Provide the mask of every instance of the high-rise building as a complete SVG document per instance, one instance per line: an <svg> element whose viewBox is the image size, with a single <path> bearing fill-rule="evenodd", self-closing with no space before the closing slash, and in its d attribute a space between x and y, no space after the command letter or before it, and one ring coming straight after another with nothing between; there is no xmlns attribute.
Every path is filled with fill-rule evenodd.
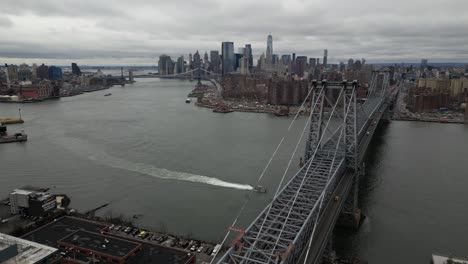
<svg viewBox="0 0 468 264"><path fill-rule="evenodd" d="M78 76L82 74L80 69L76 63L73 63L71 64L72 68L72 73L73 75L77 75Z"/></svg>
<svg viewBox="0 0 468 264"><path fill-rule="evenodd" d="M36 80L37 78L37 68L38 68L36 63L33 63L32 66L32 80Z"/></svg>
<svg viewBox="0 0 468 264"><path fill-rule="evenodd" d="M296 73L298 77L303 77L304 75L304 73L307 69L307 57L305 56L298 56L296 60Z"/></svg>
<svg viewBox="0 0 468 264"><path fill-rule="evenodd" d="M43 64L41 65L37 68L37 78L41 80L46 79L48 79L48 66Z"/></svg>
<svg viewBox="0 0 468 264"><path fill-rule="evenodd" d="M220 71L220 67L221 61L219 53L219 51L210 51L210 60L211 64L210 66L210 70L216 73L219 73Z"/></svg>
<svg viewBox="0 0 468 264"><path fill-rule="evenodd" d="M252 69L253 65L253 56L251 44L247 44L246 43L245 48L244 56L247 57L248 61L249 69Z"/></svg>
<svg viewBox="0 0 468 264"><path fill-rule="evenodd" d="M244 56L240 59L240 69L239 67L240 74L247 75L245 74L249 74L249 64L248 57Z"/></svg>
<svg viewBox="0 0 468 264"><path fill-rule="evenodd" d="M291 63L290 72L291 74L295 74L296 72L296 54L294 53L292 53L292 59Z"/></svg>
<svg viewBox="0 0 468 264"><path fill-rule="evenodd" d="M196 69L201 67L201 57L198 51L198 49L195 54L193 56L193 68Z"/></svg>
<svg viewBox="0 0 468 264"><path fill-rule="evenodd" d="M348 61L348 65L347 66L348 70L352 70L353 69L354 61L351 57Z"/></svg>
<svg viewBox="0 0 468 264"><path fill-rule="evenodd" d="M54 66L50 66L48 69L48 74L49 80L61 80L62 78L62 69L60 67Z"/></svg>
<svg viewBox="0 0 468 264"><path fill-rule="evenodd" d="M222 74L226 74L234 71L235 61L234 49L234 45L233 42L222 42L222 48L221 46L222 52Z"/></svg>
<svg viewBox="0 0 468 264"><path fill-rule="evenodd" d="M209 61L208 56L207 50L206 52L205 50L204 57L204 63L207 63Z"/></svg>
<svg viewBox="0 0 468 264"><path fill-rule="evenodd" d="M243 58L243 54L237 53L235 53L235 60L234 71L237 71L240 66L241 60L240 62L241 58Z"/></svg>
<svg viewBox="0 0 468 264"><path fill-rule="evenodd" d="M17 81L18 79L18 66L16 65L10 64L7 69L10 82L11 81Z"/></svg>
<svg viewBox="0 0 468 264"><path fill-rule="evenodd" d="M171 57L167 55L164 54L159 57L158 65L159 69L159 74L162 75L166 75L173 74L173 63Z"/></svg>
<svg viewBox="0 0 468 264"><path fill-rule="evenodd" d="M283 55L281 57L281 62L285 65L289 65L289 64L291 61L291 55L287 54Z"/></svg>
<svg viewBox="0 0 468 264"><path fill-rule="evenodd" d="M193 64L192 66L193 62L193 57L191 53L189 53L189 69L193 69Z"/></svg>
<svg viewBox="0 0 468 264"><path fill-rule="evenodd" d="M18 81L27 81L31 80L32 76L32 73L30 69L28 68L20 67L20 68L17 72L17 77Z"/></svg>
<svg viewBox="0 0 468 264"><path fill-rule="evenodd" d="M421 70L425 69L426 67L427 69L428 61L427 59L422 59L421 62L420 66Z"/></svg>
<svg viewBox="0 0 468 264"><path fill-rule="evenodd" d="M324 49L323 62L323 68L326 68L327 66L327 61L328 63L327 59L328 55L328 50L326 49Z"/></svg>
<svg viewBox="0 0 468 264"><path fill-rule="evenodd" d="M316 58L309 58L309 68L312 70L315 69L316 65ZM309 71L311 72L313 71Z"/></svg>
<svg viewBox="0 0 468 264"><path fill-rule="evenodd" d="M185 72L184 57L182 54L177 60L176 65L176 73L181 73Z"/></svg>
<svg viewBox="0 0 468 264"><path fill-rule="evenodd" d="M267 38L267 42L266 57L267 63L271 64L273 63L272 59L273 55L273 39L271 34L269 34Z"/></svg>
<svg viewBox="0 0 468 264"><path fill-rule="evenodd" d="M279 59L278 60L278 55L277 54L273 54L272 57L271 64L277 64Z"/></svg>

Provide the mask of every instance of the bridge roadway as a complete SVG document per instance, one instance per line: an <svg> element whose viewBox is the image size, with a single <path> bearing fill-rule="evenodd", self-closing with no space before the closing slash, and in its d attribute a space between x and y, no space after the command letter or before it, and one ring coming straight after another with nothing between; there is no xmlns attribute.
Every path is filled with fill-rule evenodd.
<svg viewBox="0 0 468 264"><path fill-rule="evenodd" d="M345 172L334 191L331 197L337 196L341 198L337 202L333 199L329 199L322 214L317 226L315 235L314 235L307 260L306 264L312 264L321 263L323 253L328 243L328 239L333 231L334 227L342 209L347 196L349 195L353 183L354 175L353 173ZM371 141L378 124L388 107L388 102L383 102L381 106L369 117L369 121L364 127L363 125L362 136L359 145L358 158L358 162L361 163L366 152L368 146ZM298 263L304 263L304 259L306 254L307 248L302 253L301 257ZM365 135L367 131L370 135Z"/></svg>
<svg viewBox="0 0 468 264"><path fill-rule="evenodd" d="M309 253L309 263L315 263L320 259L343 205L344 201L352 186L353 176L347 173L343 154L334 158L330 156L330 149L326 150L329 140L317 153L314 159L309 160L289 182L284 186L279 194L271 203L271 208L266 207L245 231L240 238L217 263L279 263L280 258L286 263L296 263L303 259L310 236L314 232L313 246ZM369 98L364 105L359 106L357 111L358 123L359 161L361 160L377 126L374 122L379 121L389 104L380 97ZM323 206L319 206L319 202L322 195L326 195ZM329 198L334 196L344 197L337 202ZM318 213L319 217L315 230L313 231L314 223Z"/></svg>

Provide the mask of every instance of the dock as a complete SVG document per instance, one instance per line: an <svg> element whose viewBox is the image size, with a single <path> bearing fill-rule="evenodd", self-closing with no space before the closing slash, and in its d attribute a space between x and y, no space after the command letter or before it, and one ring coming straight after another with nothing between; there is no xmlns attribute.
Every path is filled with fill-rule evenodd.
<svg viewBox="0 0 468 264"><path fill-rule="evenodd" d="M435 264L446 264L450 263L457 264L468 264L468 259L461 258L457 257L448 256L436 254L432 254L432 263Z"/></svg>
<svg viewBox="0 0 468 264"><path fill-rule="evenodd" d="M20 118L0 118L0 124L8 125L9 124L15 124L24 123L24 120Z"/></svg>

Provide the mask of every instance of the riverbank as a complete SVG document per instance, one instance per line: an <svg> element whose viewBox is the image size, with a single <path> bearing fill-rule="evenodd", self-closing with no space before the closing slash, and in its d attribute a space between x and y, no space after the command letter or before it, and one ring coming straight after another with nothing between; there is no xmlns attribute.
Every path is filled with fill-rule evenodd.
<svg viewBox="0 0 468 264"><path fill-rule="evenodd" d="M281 110L284 109L284 110L288 109L286 116L289 115L296 115L299 110L300 106L295 106L273 105L257 102L246 101L241 99L234 99L226 100L228 99L219 98L215 87L209 87L199 98L195 104L196 106L214 109L221 106L233 112L241 112L258 113L273 114L277 113ZM301 111L301 115L306 115L309 113L308 108Z"/></svg>

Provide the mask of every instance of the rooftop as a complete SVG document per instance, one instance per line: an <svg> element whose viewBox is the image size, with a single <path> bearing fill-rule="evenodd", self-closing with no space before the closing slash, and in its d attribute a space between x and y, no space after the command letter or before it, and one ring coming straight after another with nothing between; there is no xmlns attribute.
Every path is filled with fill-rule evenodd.
<svg viewBox="0 0 468 264"><path fill-rule="evenodd" d="M15 244L18 246L18 253L14 259L12 263L23 264L33 264L56 252L58 249L33 242L19 238L0 233L0 251L1 251Z"/></svg>
<svg viewBox="0 0 468 264"><path fill-rule="evenodd" d="M83 230L79 230L61 239L58 243L63 246L70 247L79 248L83 250L91 251L102 255L106 255L117 258L123 258L129 255L137 250L141 247L141 244L134 242L113 237L87 231Z"/></svg>

